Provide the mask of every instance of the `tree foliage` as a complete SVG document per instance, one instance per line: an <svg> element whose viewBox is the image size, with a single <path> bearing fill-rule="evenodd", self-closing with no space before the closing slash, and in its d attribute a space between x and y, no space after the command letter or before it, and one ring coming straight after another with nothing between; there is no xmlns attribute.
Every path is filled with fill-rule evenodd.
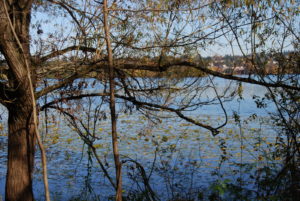
<svg viewBox="0 0 300 201"><path fill-rule="evenodd" d="M293 73L299 73L299 2L291 0L262 1L250 0L237 1L233 0L215 1L178 0L108 1L107 13L102 10L105 2L93 0L77 1L50 0L22 1L1 1L0 18L0 49L2 60L0 70L0 103L8 108L9 116L9 154L15 151L15 144L22 143L21 148L16 152L23 160L21 165L30 160L30 165L24 167L24 172L13 171L6 181L21 174L24 176L27 200L32 200L32 174L35 137L31 125L32 113L28 87L32 81L37 101L46 100L38 109L42 110L55 109L67 116L72 116L66 102L96 96L107 102L108 92L113 91L113 95L126 111L133 109L157 120L158 111L162 111L208 130L215 136L227 123L227 113L222 103L240 95L241 83L246 82L266 87L268 93L263 97L255 97L259 107L269 101L275 103L278 111L271 115L274 121L284 132L283 143L279 148L286 156L286 161L278 178L284 173L290 174L293 188L300 183L294 179L299 166L299 76ZM242 77L232 74L224 74L210 69L206 56L214 54L218 49L225 55L240 56L240 63L246 64L250 73ZM189 112L209 104L218 104L225 118L224 122L206 122L189 115ZM225 87L223 92L217 92L212 76L237 81L235 91ZM7 200L20 200L21 189L7 185ZM87 84L84 78L96 77L94 86L100 83L101 87L98 91L90 93L85 90ZM181 73L182 69L191 69L192 74L197 74L196 79L187 79L183 76L173 80L175 72ZM9 26L4 5L8 8L9 17L24 50L18 48L17 40ZM203 97L204 92L213 89L214 97ZM27 73L26 62L30 65L31 79L26 78ZM12 137L23 129L19 138ZM30 147L26 143L26 139L30 136ZM58 77L52 83L48 79L54 77ZM14 157L9 155L8 160L15 161ZM29 155L23 157L25 149ZM41 83L45 83L44 87L40 87ZM139 76L146 72L146 76ZM237 62L232 67L237 67ZM109 25L109 31L105 30ZM19 127L13 127L19 123ZM172 76L163 75L168 73Z"/></svg>

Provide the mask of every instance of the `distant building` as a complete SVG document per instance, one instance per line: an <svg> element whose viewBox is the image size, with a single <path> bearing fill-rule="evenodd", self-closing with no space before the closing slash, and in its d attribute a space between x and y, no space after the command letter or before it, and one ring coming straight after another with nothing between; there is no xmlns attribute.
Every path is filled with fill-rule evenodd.
<svg viewBox="0 0 300 201"><path fill-rule="evenodd" d="M278 62L273 60L274 59L270 59L267 63L265 67L265 73L268 74L277 74L278 72Z"/></svg>
<svg viewBox="0 0 300 201"><path fill-rule="evenodd" d="M209 69L216 72L222 72L222 68L221 68L217 66L209 66Z"/></svg>
<svg viewBox="0 0 300 201"><path fill-rule="evenodd" d="M236 66L238 67L234 67L233 72L235 74L247 74L248 72L248 70L243 66Z"/></svg>

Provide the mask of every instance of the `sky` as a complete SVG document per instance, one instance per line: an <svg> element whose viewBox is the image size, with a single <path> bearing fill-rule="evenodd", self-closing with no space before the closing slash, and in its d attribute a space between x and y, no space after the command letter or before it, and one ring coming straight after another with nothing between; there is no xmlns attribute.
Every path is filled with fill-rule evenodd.
<svg viewBox="0 0 300 201"><path fill-rule="evenodd" d="M74 31L74 25L70 25L70 18L67 13L65 17L57 14L50 15L43 12L38 12L32 17L31 38L31 50L34 55L42 50L45 50L47 45L50 46L47 51L51 51L51 44L55 44L57 40L59 41L58 46L52 45L54 49L57 48L62 48L75 43L73 39L77 36ZM230 33L225 35L227 37L222 36L215 40L216 43L211 45L204 45L204 47L199 46L197 49L199 54L204 57L218 55L222 56L227 55L242 55L240 48L236 41L234 41L231 46L227 39L233 37L233 33ZM272 46L279 49L281 44L279 43L280 39L273 41L275 40L271 38L267 40L266 39L264 47L267 49ZM246 54L251 54L251 49L248 43L245 42L246 40L242 38L240 42L242 50ZM293 50L291 43L294 39L293 37L289 37L285 39L284 50ZM300 27L299 16L298 16L294 25L297 26L295 30L300 32ZM39 28L44 32L37 35L37 26L34 25L38 23L42 24ZM187 26L186 31L188 32L193 29ZM59 31L60 33L57 38L48 36L55 36ZM281 30L278 30L283 32L283 27ZM211 31L208 28L207 31ZM146 32L150 30L144 30Z"/></svg>

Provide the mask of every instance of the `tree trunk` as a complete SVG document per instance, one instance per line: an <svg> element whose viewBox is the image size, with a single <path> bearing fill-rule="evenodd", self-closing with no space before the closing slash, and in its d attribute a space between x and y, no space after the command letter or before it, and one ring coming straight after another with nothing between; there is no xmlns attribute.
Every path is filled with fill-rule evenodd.
<svg viewBox="0 0 300 201"><path fill-rule="evenodd" d="M32 183L32 176L34 156L34 144L35 142L34 127L32 115L32 104L30 94L23 94L23 99L21 96L18 101L8 107L9 114L8 125L9 132L8 139L8 162L7 166L6 187L6 201L30 201L34 200L33 196Z"/></svg>
<svg viewBox="0 0 300 201"><path fill-rule="evenodd" d="M0 2L0 51L9 67L7 76L9 81L3 88L6 100L5 103L9 113L8 124L8 157L5 195L7 201L33 201L32 181L33 161L34 157L35 129L32 116L33 108L33 104L30 86L30 81L28 77L28 70L25 64L30 64L29 27L31 14L32 0L4 0ZM35 77L33 72L32 80L34 84Z"/></svg>

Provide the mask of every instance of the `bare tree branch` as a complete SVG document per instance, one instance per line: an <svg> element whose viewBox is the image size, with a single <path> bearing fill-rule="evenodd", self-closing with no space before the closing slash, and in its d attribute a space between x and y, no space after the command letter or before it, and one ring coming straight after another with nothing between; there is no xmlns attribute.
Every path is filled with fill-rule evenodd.
<svg viewBox="0 0 300 201"><path fill-rule="evenodd" d="M115 94L115 97L121 99L128 101L136 105L141 107L146 106L153 108L161 109L162 110L175 113L176 115L185 120L196 125L211 131L214 136L218 134L219 133L218 129L220 129L220 126L216 128L214 128L208 125L199 122L191 118L186 116L182 113L181 109L177 109L169 107L164 106L157 104L140 101L133 97L128 97L121 95ZM86 97L106 96L109 96L109 93L91 93L89 94L83 94L76 96L67 97L55 100L48 103L44 105L40 108L41 111L49 107L54 104L65 101L69 100L73 100L80 99ZM221 125L224 126L224 125L225 124Z"/></svg>
<svg viewBox="0 0 300 201"><path fill-rule="evenodd" d="M72 125L76 130L77 133L84 142L91 148L92 148L93 153L102 170L104 174L107 178L113 187L116 189L116 186L113 180L109 174L106 168L105 168L103 163L100 159L100 158L97 153L95 146L94 146L92 141L87 138L79 128L77 124L76 118L73 115L66 111L62 108L54 106L50 106L50 105L47 107L58 110L60 112L69 118L69 120ZM82 121L81 124L82 126Z"/></svg>
<svg viewBox="0 0 300 201"><path fill-rule="evenodd" d="M91 65L93 66L88 66L82 70L75 73L71 76L61 81L56 84L49 86L35 93L35 97L38 98L47 94L53 91L65 86L66 85L70 83L76 79L81 78L87 74L91 72L97 68L97 65Z"/></svg>
<svg viewBox="0 0 300 201"><path fill-rule="evenodd" d="M38 109L41 111L42 111L47 108L55 104L66 101L72 100L76 100L81 99L87 97L104 96L109 96L109 93L93 93L89 94L81 94L81 95L65 97L58 99L55 100L47 103L43 105L43 106Z"/></svg>
<svg viewBox="0 0 300 201"><path fill-rule="evenodd" d="M225 79L238 81L253 84L275 88L282 88L300 91L300 87L296 86L289 85L281 82L276 82L272 83L266 82L262 80L256 80L252 78L248 77L249 78L239 77L234 75L226 74L211 70L206 67L193 62L187 61L175 61L173 62L165 63L159 67L159 66L152 63L147 64L135 63L137 64L131 63L129 63L119 64L119 68L122 69L134 69L145 70L154 71L158 72L163 70L164 71L171 67L180 67L178 66L192 67L208 74Z"/></svg>
<svg viewBox="0 0 300 201"><path fill-rule="evenodd" d="M198 10L203 8L209 6L215 2L211 2L204 5L192 8L180 9L181 8L173 9L175 8L163 9L153 8L147 9L149 8L141 9L135 9L137 10L129 9L125 9L111 8L107 9L110 11L123 12L130 12L134 13L147 12L166 12L177 11L181 12L192 11Z"/></svg>
<svg viewBox="0 0 300 201"><path fill-rule="evenodd" d="M115 65L118 69L137 70L145 70L157 72L165 71L172 67L191 67L199 70L205 73L218 77L230 80L233 80L253 84L259 85L267 87L277 88L281 88L293 90L300 91L300 87L296 86L289 85L281 82L276 82L272 83L261 80L256 80L250 77L244 78L246 77L240 77L233 75L229 74L225 74L209 69L206 67L193 62L187 61L179 61L169 62L164 64L160 66L153 62L146 62L134 60L130 61L130 59L120 59L115 61ZM92 71L98 69L108 69L108 65L104 63L100 63L96 64L91 63L86 65L81 65L82 69L71 76L60 82L54 85L45 88L40 91L36 92L36 97L38 98L48 93L58 89L78 78L80 78Z"/></svg>
<svg viewBox="0 0 300 201"><path fill-rule="evenodd" d="M70 10L68 6L67 6L62 2L55 1L53 0L49 0L49 2L59 5L67 11L71 17L75 22L84 36L86 36L86 34L85 30L81 25L79 21L77 19L73 12L73 11Z"/></svg>
<svg viewBox="0 0 300 201"><path fill-rule="evenodd" d="M44 62L50 59L64 54L71 51L80 51L78 50L85 52L96 52L97 49L96 48L81 46L74 46L76 45L65 48L64 49L55 51L48 54L38 59L38 62Z"/></svg>

